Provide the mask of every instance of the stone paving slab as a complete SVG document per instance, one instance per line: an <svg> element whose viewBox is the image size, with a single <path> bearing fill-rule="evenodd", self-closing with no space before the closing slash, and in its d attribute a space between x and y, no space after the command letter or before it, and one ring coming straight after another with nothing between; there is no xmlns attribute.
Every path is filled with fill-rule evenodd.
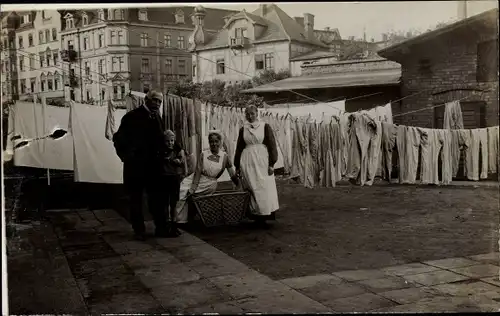
<svg viewBox="0 0 500 316"><path fill-rule="evenodd" d="M500 287L500 278L498 277L490 277L488 278L482 278L481 281L494 285Z"/></svg>
<svg viewBox="0 0 500 316"><path fill-rule="evenodd" d="M468 266L477 265L477 262L466 258L462 258L461 257L457 258L450 258L423 262L423 263L428 265L437 267L442 269L446 269L459 268Z"/></svg>
<svg viewBox="0 0 500 316"><path fill-rule="evenodd" d="M388 276L382 278L365 280L356 282L356 283L361 285L365 287L370 291L375 293L382 292L399 289L404 289L408 288L415 287L413 284L404 279L400 277L394 276Z"/></svg>
<svg viewBox="0 0 500 316"><path fill-rule="evenodd" d="M387 275L384 271L380 270L350 270L348 271L343 271L332 273L336 276L339 277L348 281L360 281L365 280L382 278L387 276Z"/></svg>
<svg viewBox="0 0 500 316"><path fill-rule="evenodd" d="M167 252L153 249L154 250L142 252L138 255L134 253L121 256L121 258L130 268L134 269L138 269L145 268L162 263L180 263L180 261L171 254Z"/></svg>
<svg viewBox="0 0 500 316"><path fill-rule="evenodd" d="M435 271L440 270L440 268L439 268L421 263L409 263L411 264L406 264L402 265L394 266L383 268L381 270L390 275L402 276L407 275L418 274Z"/></svg>
<svg viewBox="0 0 500 316"><path fill-rule="evenodd" d="M153 298L150 294L144 293L117 293L96 302L89 302L89 309L92 315L115 314L156 314L163 313L165 310L158 301Z"/></svg>
<svg viewBox="0 0 500 316"><path fill-rule="evenodd" d="M436 271L419 274L402 276L403 278L410 282L414 282L420 284L424 286L428 286L447 283L461 281L469 279L470 278L450 271L442 270L438 270L440 271Z"/></svg>
<svg viewBox="0 0 500 316"><path fill-rule="evenodd" d="M494 265L490 265L487 264L483 265L477 265L465 267L461 268L451 269L450 270L456 273L461 274L467 276L471 278L475 278L477 279L489 277L499 276L499 273L500 267Z"/></svg>
<svg viewBox="0 0 500 316"><path fill-rule="evenodd" d="M455 283L436 285L431 288L443 293L453 296L465 296L476 295L485 296L489 298L496 299L500 299L500 287L495 286L481 281L474 282L467 282L461 283L459 282Z"/></svg>
<svg viewBox="0 0 500 316"><path fill-rule="evenodd" d="M500 265L500 253L498 252L492 252L494 253L482 254L468 257L469 259L487 264Z"/></svg>
<svg viewBox="0 0 500 316"><path fill-rule="evenodd" d="M469 296L467 297L436 297L428 299L423 299L415 303L386 308L375 310L373 312L396 313L408 312L411 313L426 313L449 312L459 312L463 313L468 312L496 312L500 311L500 304L488 298L473 296Z"/></svg>
<svg viewBox="0 0 500 316"><path fill-rule="evenodd" d="M442 296L442 293L435 289L430 288L426 287L421 287L419 288L413 288L401 289L384 292L377 293L377 294L400 304L408 304L416 302L425 298L430 298L438 296Z"/></svg>
<svg viewBox="0 0 500 316"><path fill-rule="evenodd" d="M337 280L338 284L342 280L338 277L330 274L323 274L319 275L314 275L301 277L284 279L279 281L294 289L301 289L314 286L318 284L318 283L322 283L327 282L331 280Z"/></svg>
<svg viewBox="0 0 500 316"><path fill-rule="evenodd" d="M310 287L300 289L298 291L319 302L324 303L340 298L343 298L362 294L367 293L367 290L362 286L343 280L332 279L322 282Z"/></svg>
<svg viewBox="0 0 500 316"><path fill-rule="evenodd" d="M172 263L168 264L160 264L140 269L134 271L144 285L148 288L152 288L164 286L169 285L175 286L175 284L180 283L195 281L199 280L201 278L200 275L193 270L180 263Z"/></svg>
<svg viewBox="0 0 500 316"><path fill-rule="evenodd" d="M395 306L398 304L388 299L378 295L371 293L366 293L358 295L334 300L324 303L328 306L332 308L334 312L344 313L351 312L367 312L373 310Z"/></svg>
<svg viewBox="0 0 500 316"><path fill-rule="evenodd" d="M231 298L215 285L206 279L202 279L196 281L183 283L179 284L162 286L151 289L152 294L160 303L167 310L180 312L189 308L220 302L225 302L231 300Z"/></svg>

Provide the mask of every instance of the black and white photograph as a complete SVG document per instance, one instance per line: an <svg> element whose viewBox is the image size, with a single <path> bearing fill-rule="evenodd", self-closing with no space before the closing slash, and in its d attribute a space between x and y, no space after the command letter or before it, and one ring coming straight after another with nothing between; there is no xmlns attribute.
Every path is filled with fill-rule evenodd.
<svg viewBox="0 0 500 316"><path fill-rule="evenodd" d="M500 312L500 250L499 21L498 2L493 0L421 1L171 3L9 3L0 5L1 32L2 172L2 315L128 315L267 314Z"/></svg>

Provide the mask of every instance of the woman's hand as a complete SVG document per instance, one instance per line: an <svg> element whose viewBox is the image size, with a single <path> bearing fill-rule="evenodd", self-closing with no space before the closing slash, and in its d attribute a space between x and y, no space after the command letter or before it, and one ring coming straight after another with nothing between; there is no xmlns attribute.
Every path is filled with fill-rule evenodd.
<svg viewBox="0 0 500 316"><path fill-rule="evenodd" d="M272 167L268 167L268 175L270 176L274 174L274 168Z"/></svg>

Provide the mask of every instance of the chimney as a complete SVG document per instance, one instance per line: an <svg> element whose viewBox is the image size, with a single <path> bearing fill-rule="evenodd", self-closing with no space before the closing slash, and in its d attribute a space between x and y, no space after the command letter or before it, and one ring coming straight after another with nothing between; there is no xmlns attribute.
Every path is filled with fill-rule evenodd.
<svg viewBox="0 0 500 316"><path fill-rule="evenodd" d="M294 17L295 21L302 27L304 27L304 18L302 17Z"/></svg>
<svg viewBox="0 0 500 316"><path fill-rule="evenodd" d="M313 15L309 13L304 13L304 28L306 36L306 38L310 40L314 38L314 15Z"/></svg>
<svg viewBox="0 0 500 316"><path fill-rule="evenodd" d="M260 4L259 7L259 15L264 18L267 13L267 4Z"/></svg>
<svg viewBox="0 0 500 316"><path fill-rule="evenodd" d="M463 0L459 0L458 2L457 0L458 10L458 19L461 20L466 19L467 17L467 1Z"/></svg>

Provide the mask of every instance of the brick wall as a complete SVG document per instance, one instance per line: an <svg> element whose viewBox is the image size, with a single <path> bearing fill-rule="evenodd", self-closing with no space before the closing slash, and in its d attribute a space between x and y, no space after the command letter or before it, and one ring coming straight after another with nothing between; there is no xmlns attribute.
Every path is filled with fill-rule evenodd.
<svg viewBox="0 0 500 316"><path fill-rule="evenodd" d="M450 33L447 37L441 36L416 48L411 47L406 56L398 60L402 66L402 96L414 95L403 100L401 106L402 113L421 109L430 106L464 98L463 102L475 102L482 101L486 103L486 126L493 126L498 125L499 116L498 99L498 82L478 83L476 79L477 55L477 43L493 38L479 30L471 30L475 33ZM430 128L436 128L433 108L398 117L395 122L402 124ZM423 66L422 60L428 60L426 71ZM484 91L474 91L469 89L478 89ZM447 90L454 90L449 92L439 93Z"/></svg>

